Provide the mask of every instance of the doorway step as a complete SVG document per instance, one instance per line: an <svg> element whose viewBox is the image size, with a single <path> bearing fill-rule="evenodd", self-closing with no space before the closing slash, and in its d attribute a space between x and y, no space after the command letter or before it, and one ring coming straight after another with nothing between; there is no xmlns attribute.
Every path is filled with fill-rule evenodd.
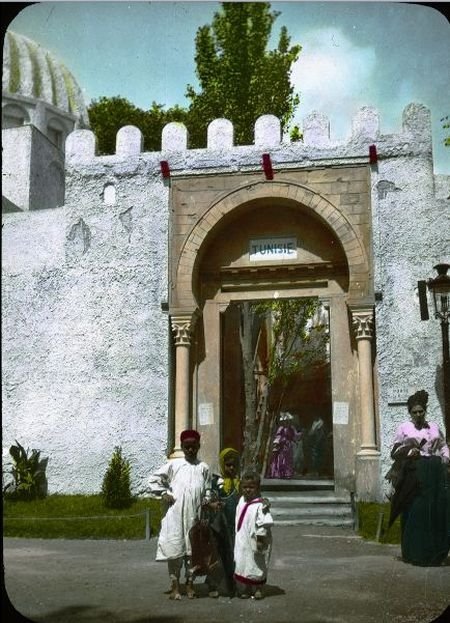
<svg viewBox="0 0 450 623"><path fill-rule="evenodd" d="M264 480L262 484L262 495L270 500L271 511L275 524L292 526L299 525L316 525L342 527L355 527L355 515L353 509L351 493L347 492L336 493L333 489L314 489L303 484L303 489L293 488L294 481L286 481L278 486L272 481ZM318 481L325 487L325 481Z"/></svg>
<svg viewBox="0 0 450 623"><path fill-rule="evenodd" d="M276 479L262 478L262 490L281 491L300 491L323 490L329 490L334 491L335 485L334 480L331 479L304 477L305 478L291 479Z"/></svg>

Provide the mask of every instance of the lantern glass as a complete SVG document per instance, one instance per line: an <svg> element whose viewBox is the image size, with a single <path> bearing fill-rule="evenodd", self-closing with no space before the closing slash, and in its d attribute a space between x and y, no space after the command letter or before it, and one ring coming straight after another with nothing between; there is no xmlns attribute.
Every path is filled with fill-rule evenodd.
<svg viewBox="0 0 450 623"><path fill-rule="evenodd" d="M428 287L432 292L435 311L435 315L443 320L448 321L449 315L450 282L450 277L446 274L450 265L446 264L440 264L434 267L438 273L437 277L428 281Z"/></svg>

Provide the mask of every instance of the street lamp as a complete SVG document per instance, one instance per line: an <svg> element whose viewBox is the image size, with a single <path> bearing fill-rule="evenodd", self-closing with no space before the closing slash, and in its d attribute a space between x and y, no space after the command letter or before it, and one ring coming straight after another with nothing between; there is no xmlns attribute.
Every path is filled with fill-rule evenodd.
<svg viewBox="0 0 450 623"><path fill-rule="evenodd" d="M447 441L450 437L450 366L449 343L449 322L450 310L449 306L450 292L450 276L446 274L450 266L450 264L438 264L433 267L439 274L433 279L428 279L427 284L428 288L432 293L435 313L435 317L440 319L441 323L443 355L443 376L444 398L444 418Z"/></svg>

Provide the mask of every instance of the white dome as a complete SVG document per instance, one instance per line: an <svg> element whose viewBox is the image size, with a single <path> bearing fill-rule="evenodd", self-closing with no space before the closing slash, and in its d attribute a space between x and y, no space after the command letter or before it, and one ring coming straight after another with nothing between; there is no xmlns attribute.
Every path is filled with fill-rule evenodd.
<svg viewBox="0 0 450 623"><path fill-rule="evenodd" d="M76 117L75 126L79 128L89 127L89 121L86 107L80 87L68 69L49 52L37 43L22 35L8 31L5 38L4 47L2 89L4 95L24 97L44 102Z"/></svg>

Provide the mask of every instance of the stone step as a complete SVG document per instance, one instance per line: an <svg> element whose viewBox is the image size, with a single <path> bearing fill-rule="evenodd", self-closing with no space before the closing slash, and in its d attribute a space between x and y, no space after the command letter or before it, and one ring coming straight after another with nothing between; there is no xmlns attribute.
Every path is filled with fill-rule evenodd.
<svg viewBox="0 0 450 623"><path fill-rule="evenodd" d="M264 492L263 494L270 502L272 506L276 505L291 506L302 506L306 504L319 505L329 505L334 504L351 505L351 501L349 496L337 495L322 496L316 495L297 495L294 493L287 494L282 494L278 492Z"/></svg>
<svg viewBox="0 0 450 623"><path fill-rule="evenodd" d="M266 488L261 494L269 499L271 506L271 512L276 525L321 525L354 527L354 518L352 508L352 502L350 493L344 492L335 492L333 486L333 490L313 489L300 490L292 488L281 490L277 488Z"/></svg>
<svg viewBox="0 0 450 623"><path fill-rule="evenodd" d="M298 518L280 519L274 518L274 524L275 530L277 525L284 526L303 526L312 525L321 526L344 527L354 528L354 522L352 518L339 518L337 519L324 517L322 518Z"/></svg>
<svg viewBox="0 0 450 623"><path fill-rule="evenodd" d="M350 506L346 505L303 505L286 507L277 505L271 505L271 515L276 516L286 515L303 516L352 516L352 510Z"/></svg>
<svg viewBox="0 0 450 623"><path fill-rule="evenodd" d="M334 480L330 479L309 478L293 479L285 480L287 479L271 479L263 478L261 484L261 488L262 492L269 490L288 491L292 490L297 491L306 491L313 490L317 491L334 490Z"/></svg>

